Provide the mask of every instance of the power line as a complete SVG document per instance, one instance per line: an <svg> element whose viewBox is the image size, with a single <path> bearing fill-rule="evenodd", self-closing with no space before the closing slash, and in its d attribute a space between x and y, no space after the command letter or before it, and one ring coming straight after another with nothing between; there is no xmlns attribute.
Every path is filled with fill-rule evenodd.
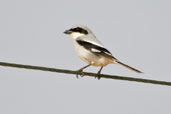
<svg viewBox="0 0 171 114"><path fill-rule="evenodd" d="M44 71L55 72L59 73L72 74L77 74L80 72L76 71L61 69L51 68L38 66L26 65L20 64L10 63L4 62L0 62L0 66L10 67L21 68L26 69L39 70ZM162 85L171 86L171 82L162 81L154 80L145 79L139 78L127 77L123 76L111 75L101 74L101 78L115 79L118 80L133 81L135 82L148 83ZM95 77L98 75L94 73L84 72L84 74L88 76Z"/></svg>

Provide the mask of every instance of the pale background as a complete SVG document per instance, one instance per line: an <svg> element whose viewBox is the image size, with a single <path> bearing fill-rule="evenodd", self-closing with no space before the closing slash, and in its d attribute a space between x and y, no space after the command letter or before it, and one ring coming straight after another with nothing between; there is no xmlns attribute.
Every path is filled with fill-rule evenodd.
<svg viewBox="0 0 171 114"><path fill-rule="evenodd" d="M85 25L92 29L97 37L114 56L123 62L141 70L146 73L141 75L131 71L119 65L110 65L104 68L103 73L108 74L159 80L171 81L171 20L171 0L112 0L69 0L0 0L0 61L13 63L34 65L72 70L76 70L85 65L87 65L77 57L72 44L71 38L62 32L74 25L80 24ZM171 114L171 87L133 82L104 79L98 80L91 77L86 77L77 79L74 75L47 72L12 68L0 67L0 114ZM100 68L90 67L85 71L93 72L97 72Z"/></svg>

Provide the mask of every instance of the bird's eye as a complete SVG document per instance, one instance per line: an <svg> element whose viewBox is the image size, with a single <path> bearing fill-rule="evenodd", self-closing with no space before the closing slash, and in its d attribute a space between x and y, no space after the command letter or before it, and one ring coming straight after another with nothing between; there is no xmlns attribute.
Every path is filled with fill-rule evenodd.
<svg viewBox="0 0 171 114"><path fill-rule="evenodd" d="M79 28L74 29L79 32L80 32L84 29Z"/></svg>
<svg viewBox="0 0 171 114"><path fill-rule="evenodd" d="M84 34L88 34L88 31L83 29L79 27L75 28L72 28L71 31L74 32L78 32Z"/></svg>

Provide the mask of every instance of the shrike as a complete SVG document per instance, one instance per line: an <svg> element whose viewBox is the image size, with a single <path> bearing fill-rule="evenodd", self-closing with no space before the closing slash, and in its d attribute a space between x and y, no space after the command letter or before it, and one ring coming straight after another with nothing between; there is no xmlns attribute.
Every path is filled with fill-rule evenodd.
<svg viewBox="0 0 171 114"><path fill-rule="evenodd" d="M84 75L83 70L88 67L92 65L93 66L101 67L97 74L98 79L100 79L100 74L104 66L108 65L109 64L119 64L125 67L138 73L142 73L142 72L121 62L113 56L112 55L103 45L96 37L88 27L80 25L76 26L74 26L68 30L67 30L63 33L68 34L69 34L73 40L73 41L75 48L76 51L80 58L87 63L89 64L85 66L80 69L79 68L79 73L80 71L81 75Z"/></svg>

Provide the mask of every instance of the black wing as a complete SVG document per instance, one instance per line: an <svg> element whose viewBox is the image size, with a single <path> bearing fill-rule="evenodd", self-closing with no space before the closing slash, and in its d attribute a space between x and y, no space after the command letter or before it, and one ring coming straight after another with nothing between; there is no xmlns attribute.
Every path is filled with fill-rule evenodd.
<svg viewBox="0 0 171 114"><path fill-rule="evenodd" d="M85 48L98 56L104 56L110 58L117 59L115 58L114 58L110 52L106 49L97 45L91 43L86 41L80 40L76 40L78 44L84 47Z"/></svg>

